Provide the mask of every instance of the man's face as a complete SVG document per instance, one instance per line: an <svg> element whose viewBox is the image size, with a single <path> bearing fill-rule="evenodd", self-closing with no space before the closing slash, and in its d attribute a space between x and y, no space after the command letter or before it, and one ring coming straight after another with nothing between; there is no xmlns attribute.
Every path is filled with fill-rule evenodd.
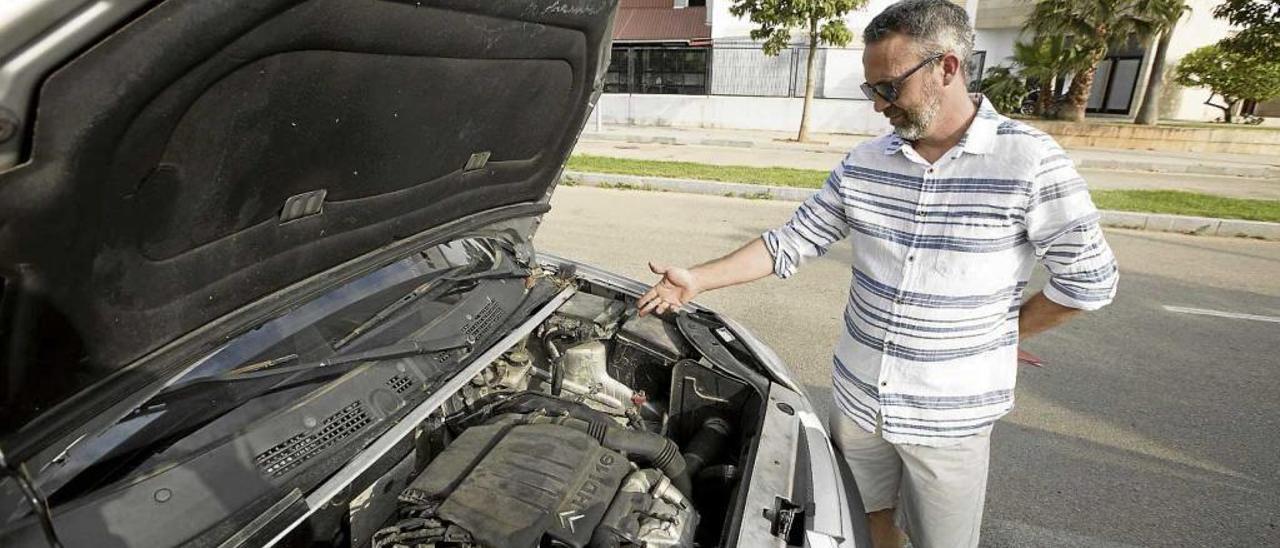
<svg viewBox="0 0 1280 548"><path fill-rule="evenodd" d="M942 84L938 61L924 66L898 85L898 98L892 103L878 96L874 100L875 110L888 117L897 134L906 140L917 140L928 132L940 108L942 100ZM910 38L894 33L887 38L866 47L863 56L864 73L867 81L872 84L894 80L902 76L926 59Z"/></svg>

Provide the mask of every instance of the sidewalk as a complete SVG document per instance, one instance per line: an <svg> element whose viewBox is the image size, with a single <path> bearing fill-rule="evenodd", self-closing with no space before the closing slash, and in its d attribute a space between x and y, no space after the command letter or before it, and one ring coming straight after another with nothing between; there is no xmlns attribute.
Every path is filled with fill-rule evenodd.
<svg viewBox="0 0 1280 548"><path fill-rule="evenodd" d="M594 123L588 123L580 140L587 144L621 143L754 150L757 157L760 151L767 150L779 160L797 154L833 155L837 159L855 145L873 137L858 135L832 134L813 134L814 143L798 143L785 141L795 137L794 132L611 125L602 125L598 131ZM1072 149L1068 151L1082 170L1103 170L1261 179L1280 181L1280 149L1273 155L1248 155L1217 153L1200 153L1193 155L1169 152L1093 149ZM834 164L824 158L823 170ZM807 165L781 164L790 167L811 167Z"/></svg>
<svg viewBox="0 0 1280 548"><path fill-rule="evenodd" d="M810 189L700 180L564 171L563 178L566 182L585 186L684 193L767 200L804 201L818 191ZM1172 232L1204 236L1243 237L1267 240L1280 240L1280 223L1164 214L1117 211L1102 211L1102 224L1109 227L1151 231Z"/></svg>

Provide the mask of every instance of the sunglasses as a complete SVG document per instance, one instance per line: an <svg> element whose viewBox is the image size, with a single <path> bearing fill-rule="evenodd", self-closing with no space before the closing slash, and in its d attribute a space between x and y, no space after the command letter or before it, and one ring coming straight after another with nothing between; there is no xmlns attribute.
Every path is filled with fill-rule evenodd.
<svg viewBox="0 0 1280 548"><path fill-rule="evenodd" d="M901 76L888 80L878 82L874 84L863 82L860 87L867 99L873 101L878 97L882 98L888 102L893 103L899 98L900 88L907 79L926 65L945 56L944 52L927 58Z"/></svg>

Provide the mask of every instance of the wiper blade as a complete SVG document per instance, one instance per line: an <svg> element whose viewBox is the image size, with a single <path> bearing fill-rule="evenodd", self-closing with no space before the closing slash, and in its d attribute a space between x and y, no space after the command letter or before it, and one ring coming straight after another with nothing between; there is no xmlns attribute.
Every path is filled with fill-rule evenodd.
<svg viewBox="0 0 1280 548"><path fill-rule="evenodd" d="M433 293L449 284L455 284L461 282L508 278L524 278L531 275L531 269L516 266L512 267L495 268L470 274L454 276L446 276L434 279L420 285L379 311L346 334L332 343L334 349L342 348L394 315L429 294Z"/></svg>
<svg viewBox="0 0 1280 548"><path fill-rule="evenodd" d="M412 340L349 354L335 356L321 360L286 366L276 365L297 359L295 354L260 364L252 369L242 369L219 375L199 378L173 385L161 391L138 411L148 410L201 393L214 387L227 388L234 385L252 385L247 389L234 391L234 400L238 402L247 401L271 391L278 383L268 382L274 379L283 380L294 375L309 374L308 377L328 377L342 373L361 363L370 362L382 362L400 358L445 352L464 348L469 350L477 342L471 337L462 333L425 341Z"/></svg>

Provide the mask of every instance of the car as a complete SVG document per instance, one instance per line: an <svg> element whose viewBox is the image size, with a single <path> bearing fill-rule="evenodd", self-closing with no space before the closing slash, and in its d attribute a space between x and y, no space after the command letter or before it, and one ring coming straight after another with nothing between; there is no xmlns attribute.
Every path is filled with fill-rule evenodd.
<svg viewBox="0 0 1280 548"><path fill-rule="evenodd" d="M740 324L694 303L664 315L638 315L635 303L647 285L535 249L535 235L563 167L603 87L615 0L217 0L123 0L112 2L33 0L6 9L0 18L0 261L3 397L0 421L0 544L8 547L323 546L649 546L868 546L866 522L853 479L792 373L772 350ZM625 245L626 234L598 234L599 245Z"/></svg>

